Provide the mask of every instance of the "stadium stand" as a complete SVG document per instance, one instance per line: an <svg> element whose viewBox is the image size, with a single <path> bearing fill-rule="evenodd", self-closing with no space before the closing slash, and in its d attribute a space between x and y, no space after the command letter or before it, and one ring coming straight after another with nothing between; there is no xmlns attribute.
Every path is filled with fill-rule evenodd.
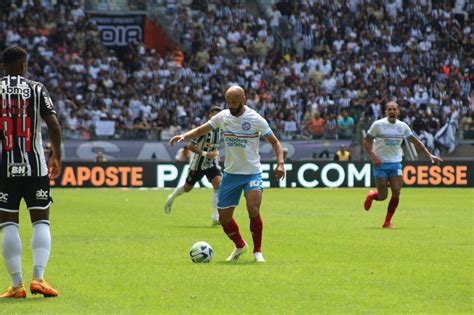
<svg viewBox="0 0 474 315"><path fill-rule="evenodd" d="M86 140L99 137L160 140L204 121L209 107L216 105L225 107L223 92L230 84L239 84L247 90L248 105L264 116L279 136L286 140L351 137L358 143L361 130L383 115L383 105L390 100L396 100L402 107L401 119L409 123L420 136L431 139L445 124L454 130L457 139L474 137L474 95L472 89L473 62L472 53L474 39L471 22L474 5L466 1L393 0L379 1L358 0L336 1L277 1L267 10L257 1L161 1L169 20L175 21L171 27L180 46L161 55L141 42L129 44L126 53L118 53L101 45L96 24L84 7L73 1L60 1L60 5L50 6L39 1L7 1L0 14L0 48L19 44L30 52L30 74L36 79L46 84L57 106L66 138ZM345 110L350 122L340 123ZM341 125L348 125L350 130L340 129Z"/></svg>

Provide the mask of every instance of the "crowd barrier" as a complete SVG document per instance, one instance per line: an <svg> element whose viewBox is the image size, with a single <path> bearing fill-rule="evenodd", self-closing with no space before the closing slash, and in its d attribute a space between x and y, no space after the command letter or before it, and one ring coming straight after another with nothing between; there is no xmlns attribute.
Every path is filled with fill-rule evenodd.
<svg viewBox="0 0 474 315"><path fill-rule="evenodd" d="M61 177L51 182L53 187L137 187L160 188L175 187L184 183L187 175L189 166L187 164L175 163L145 162L70 162L64 163ZM263 171L262 175L264 188L309 188L374 187L373 171L370 163L362 162L337 162L299 161L285 163L286 175L285 179L280 181L275 179L273 170L276 166L275 162L262 162ZM410 162L404 163L403 174L405 187L474 187L474 161L451 161L439 165L423 162ZM212 187L204 177L200 182L196 183L196 187Z"/></svg>

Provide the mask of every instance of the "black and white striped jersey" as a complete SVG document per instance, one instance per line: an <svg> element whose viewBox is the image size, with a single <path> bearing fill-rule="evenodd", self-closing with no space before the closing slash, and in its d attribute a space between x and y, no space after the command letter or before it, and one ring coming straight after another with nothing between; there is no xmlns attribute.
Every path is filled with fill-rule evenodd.
<svg viewBox="0 0 474 315"><path fill-rule="evenodd" d="M195 145L204 152L209 152L217 150L219 146L221 139L221 133L219 129L211 131L205 135L191 141ZM216 159L209 159L201 155L195 154L192 159L190 163L190 170L194 171L203 170L213 167L219 167Z"/></svg>
<svg viewBox="0 0 474 315"><path fill-rule="evenodd" d="M0 173L0 178L25 176L32 177L39 177L48 175L47 164L43 150L41 133L42 117L52 114L56 114L52 101L47 90L42 83L32 81L20 76L13 76L9 75L0 79L0 102L1 106L0 127L0 136L2 140L2 163Z"/></svg>

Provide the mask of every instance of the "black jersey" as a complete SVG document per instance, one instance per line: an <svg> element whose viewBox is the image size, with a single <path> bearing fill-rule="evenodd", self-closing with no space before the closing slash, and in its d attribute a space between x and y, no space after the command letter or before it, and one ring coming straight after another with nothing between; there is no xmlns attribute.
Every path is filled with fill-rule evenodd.
<svg viewBox="0 0 474 315"><path fill-rule="evenodd" d="M34 177L46 176L48 173L46 160L43 150L41 130L43 120L42 117L56 113L51 99L47 90L42 83L32 81L20 76L14 76L10 75L0 79L0 102L1 106L0 125L0 133L2 140L2 163L0 173L0 178L25 176Z"/></svg>
<svg viewBox="0 0 474 315"><path fill-rule="evenodd" d="M209 152L217 150L221 140L221 133L219 129L215 129L217 130L213 130L197 139L190 141L197 146L201 151L205 152ZM215 159L209 159L201 155L195 154L192 159L190 163L190 170L196 171L203 170L213 167L217 167L218 165Z"/></svg>

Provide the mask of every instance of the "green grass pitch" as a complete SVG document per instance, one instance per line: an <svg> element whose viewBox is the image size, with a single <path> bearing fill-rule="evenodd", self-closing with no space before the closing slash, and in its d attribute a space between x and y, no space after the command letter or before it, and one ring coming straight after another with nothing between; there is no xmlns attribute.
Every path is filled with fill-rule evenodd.
<svg viewBox="0 0 474 315"><path fill-rule="evenodd" d="M50 299L29 295L26 300L0 301L0 314L63 314L124 313L128 314L163 313L265 314L286 313L473 313L474 281L473 250L474 202L473 189L403 189L399 209L393 219L396 230L381 229L388 201L375 203L368 213L361 208L367 189L270 189L265 191L262 209L264 224L264 245L265 264L254 264L250 253L236 263L226 263L225 259L234 246L221 229L210 227L211 190L198 189L177 199L170 215L164 214L163 204L170 190L54 189L55 202L52 212L53 249L46 276L50 283L60 290L60 298ZM20 223L23 246L23 268L26 285L31 278L31 226L23 204ZM210 264L193 264L188 255L189 247L198 240L205 240L213 246L216 255ZM235 213L245 240L252 244L247 215L242 203ZM0 269L0 285L5 289L9 284L9 277L2 263Z"/></svg>

